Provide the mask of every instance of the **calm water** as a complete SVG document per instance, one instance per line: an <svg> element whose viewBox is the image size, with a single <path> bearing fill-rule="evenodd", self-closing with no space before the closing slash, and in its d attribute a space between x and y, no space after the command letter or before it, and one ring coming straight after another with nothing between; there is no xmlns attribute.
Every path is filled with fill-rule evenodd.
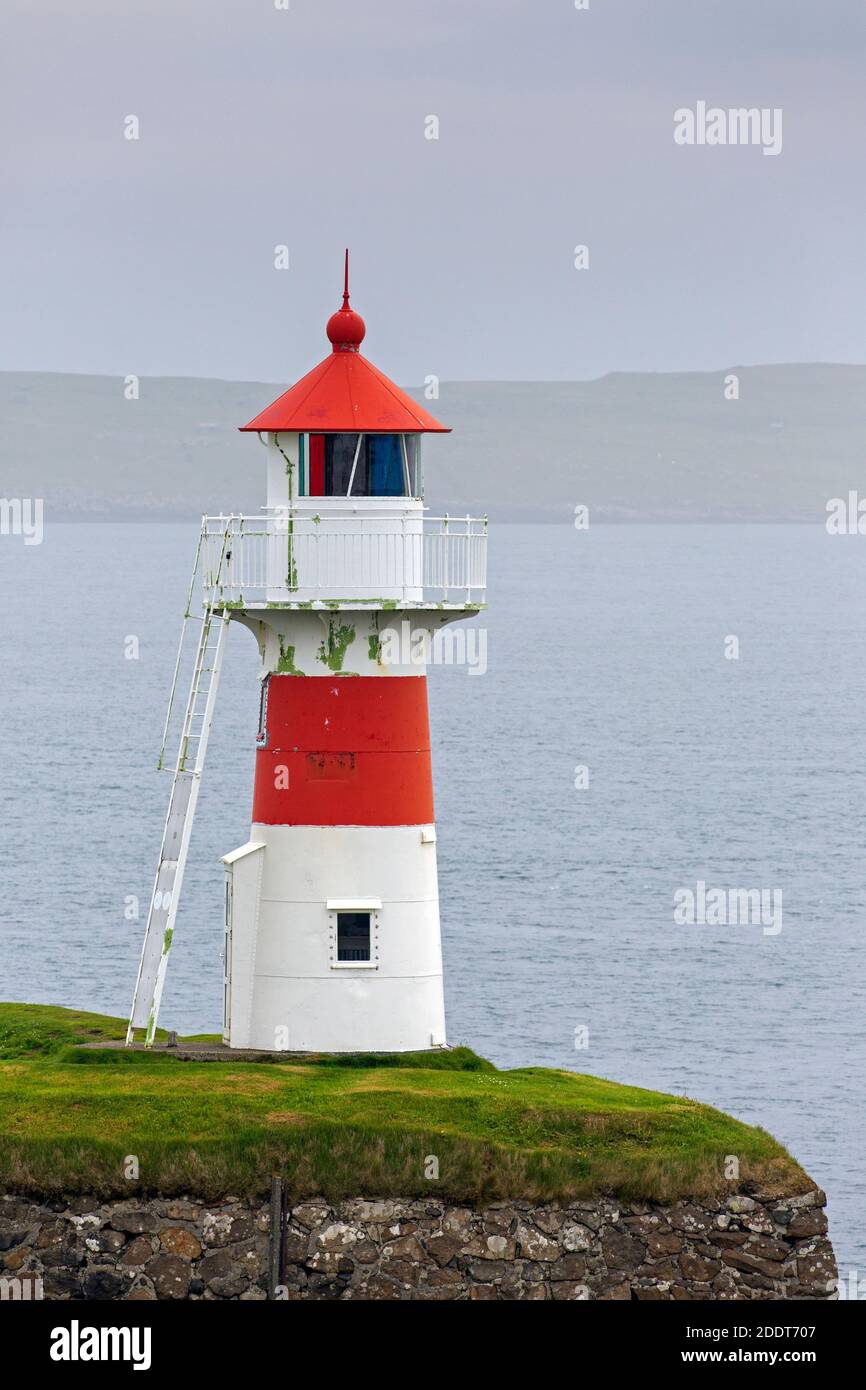
<svg viewBox="0 0 866 1390"><path fill-rule="evenodd" d="M863 843L866 541L804 527L681 526L572 528L499 525L492 535L487 675L438 668L430 679L449 1033L504 1066L546 1063L701 1098L774 1132L829 1192L831 1227L841 1267L866 1273L863 1082L866 1059L866 896ZM2 875L0 997L126 1013L144 924L124 921L124 899L137 894L145 912L170 782L154 770L196 530L184 525L55 525L40 548L0 538L3 593L0 679L5 749L0 797ZM161 1020L183 1031L216 1031L220 1025L221 855L247 839L257 710L256 653L252 636L238 628L231 635ZM711 886L781 888L784 930L769 937L757 926L675 926L672 893L700 879ZM724 659L726 635L739 637L740 660ZM139 638L139 660L124 659L124 640ZM589 1028L589 1048L575 1051L575 1028ZM576 790L578 764L589 767L589 789Z"/></svg>

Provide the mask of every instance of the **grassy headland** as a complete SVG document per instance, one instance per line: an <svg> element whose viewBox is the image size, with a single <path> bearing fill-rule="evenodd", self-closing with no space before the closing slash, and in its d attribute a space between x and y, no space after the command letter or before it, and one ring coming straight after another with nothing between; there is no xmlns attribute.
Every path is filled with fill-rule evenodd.
<svg viewBox="0 0 866 1390"><path fill-rule="evenodd" d="M125 1023L119 1019L48 1006L0 1004L0 1191L47 1195L86 1192L109 1196L194 1192L208 1198L266 1193L273 1173L281 1175L293 1196L440 1195L467 1201L507 1199L566 1200L605 1192L632 1200L711 1196L750 1184L782 1193L814 1186L773 1137L698 1102L568 1072L537 1068L500 1071L464 1047L439 1054L289 1058L272 1062L197 1062L161 1053L92 1050L83 1044L124 1037ZM740 1182L725 1181L726 1156L739 1158ZM139 1181L126 1180L123 1165L130 1154L138 1158ZM439 1158L439 1181L424 1178L426 1155Z"/></svg>

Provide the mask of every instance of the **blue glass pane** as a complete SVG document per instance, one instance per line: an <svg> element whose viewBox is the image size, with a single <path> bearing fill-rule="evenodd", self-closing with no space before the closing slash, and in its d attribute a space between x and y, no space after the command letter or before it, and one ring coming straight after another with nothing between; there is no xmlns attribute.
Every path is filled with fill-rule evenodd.
<svg viewBox="0 0 866 1390"><path fill-rule="evenodd" d="M367 437L369 468L369 494L373 496L402 496L404 491L403 467L400 435L377 435Z"/></svg>

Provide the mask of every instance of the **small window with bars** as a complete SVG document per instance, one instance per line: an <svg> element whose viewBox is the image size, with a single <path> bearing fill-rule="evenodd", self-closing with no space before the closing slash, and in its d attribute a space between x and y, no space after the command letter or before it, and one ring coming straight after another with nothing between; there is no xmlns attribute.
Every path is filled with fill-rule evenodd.
<svg viewBox="0 0 866 1390"><path fill-rule="evenodd" d="M331 899L326 904L329 916L329 940L328 949L330 969L378 969L380 952L379 929L379 919L382 905L380 899Z"/></svg>
<svg viewBox="0 0 866 1390"><path fill-rule="evenodd" d="M337 913L337 961L342 964L359 963L369 963L371 959L371 911L342 911Z"/></svg>

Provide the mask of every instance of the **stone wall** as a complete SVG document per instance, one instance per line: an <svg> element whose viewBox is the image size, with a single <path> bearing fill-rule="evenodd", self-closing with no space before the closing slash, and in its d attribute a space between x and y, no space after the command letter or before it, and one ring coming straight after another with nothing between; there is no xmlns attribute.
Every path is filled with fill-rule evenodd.
<svg viewBox="0 0 866 1390"><path fill-rule="evenodd" d="M41 1203L10 1196L0 1198L0 1297L41 1296L50 1299L348 1299L373 1300L534 1299L816 1299L835 1295L836 1264L826 1232L823 1192L814 1191L784 1198L739 1195L717 1202L620 1204L603 1198L568 1204L497 1203L475 1210L437 1200L350 1200L334 1205L311 1199L296 1205L232 1199L210 1205L192 1198L105 1202L83 1198Z"/></svg>

